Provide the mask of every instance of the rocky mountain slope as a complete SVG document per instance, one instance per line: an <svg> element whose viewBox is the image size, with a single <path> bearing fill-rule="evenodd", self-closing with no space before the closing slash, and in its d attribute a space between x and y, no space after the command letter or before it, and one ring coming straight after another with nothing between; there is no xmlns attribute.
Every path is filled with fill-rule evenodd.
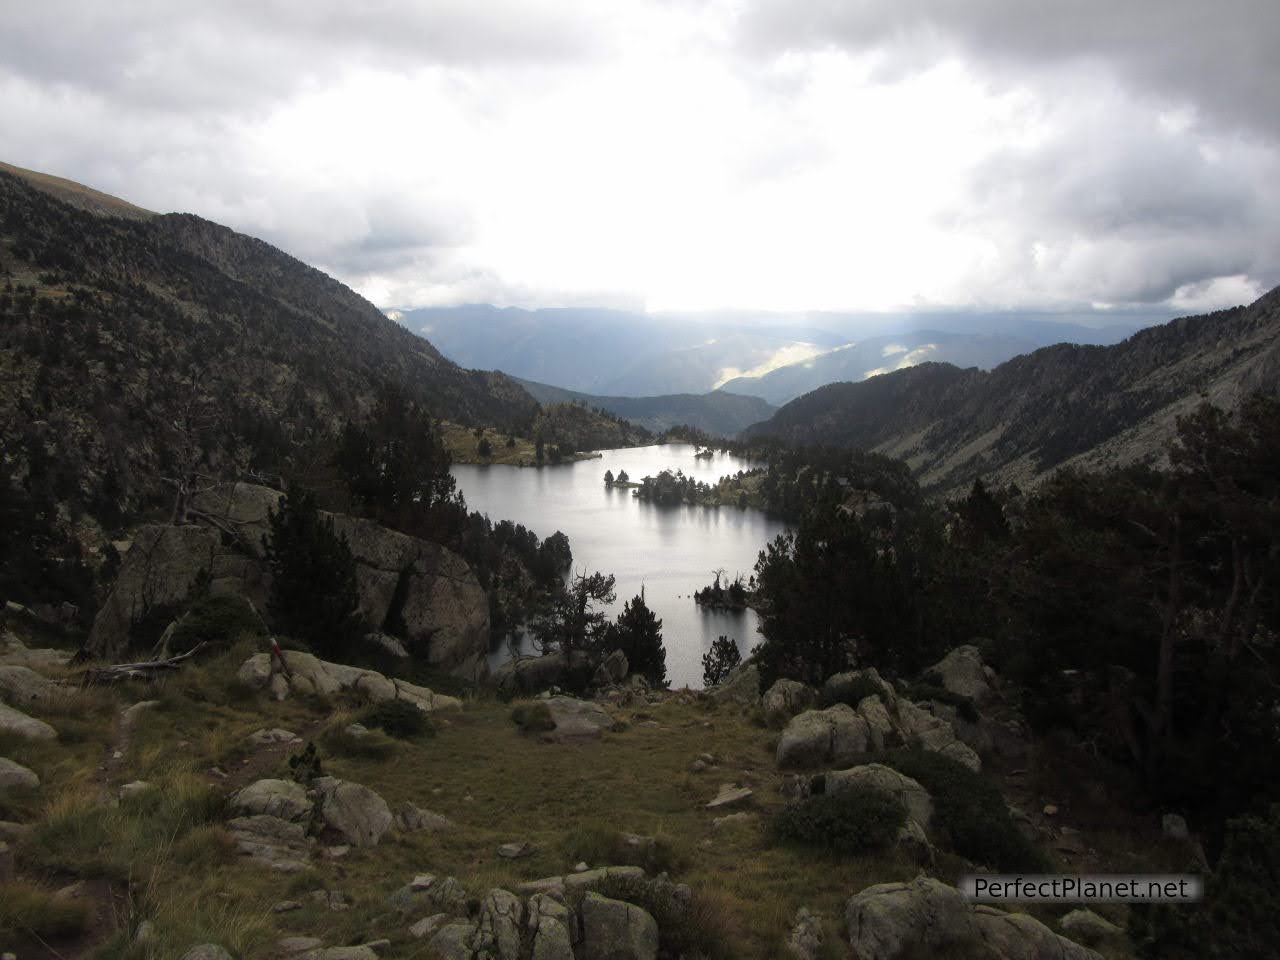
<svg viewBox="0 0 1280 960"><path fill-rule="evenodd" d="M715 436L733 436L748 426L768 418L776 409L760 398L719 390L703 394L674 394L645 397L604 396L581 393L516 377L516 381L543 404L574 403L605 410L656 433L660 433L674 426L687 425Z"/></svg>
<svg viewBox="0 0 1280 960"><path fill-rule="evenodd" d="M503 375L464 370L335 280L260 241L189 214L154 215L74 184L23 171L0 170L0 317L0 435L9 469L20 479L45 470L63 502L74 502L98 515L137 506L155 495L158 476L195 468L196 456L218 471L230 464L272 471L290 450L364 412L381 382L394 381L436 414L459 422L517 429L532 422L538 403Z"/></svg>
<svg viewBox="0 0 1280 960"><path fill-rule="evenodd" d="M1174 434L1176 419L1206 399L1230 409L1251 392L1280 390L1280 287L1249 306L1184 318L1141 331L1112 347L1060 344L1011 359L988 372L930 363L853 383L830 384L785 405L774 417L745 431L748 438L771 436L802 443L831 443L873 450L907 460L926 490L952 493L978 477L1029 484L1063 464L1091 468L1153 460Z"/></svg>

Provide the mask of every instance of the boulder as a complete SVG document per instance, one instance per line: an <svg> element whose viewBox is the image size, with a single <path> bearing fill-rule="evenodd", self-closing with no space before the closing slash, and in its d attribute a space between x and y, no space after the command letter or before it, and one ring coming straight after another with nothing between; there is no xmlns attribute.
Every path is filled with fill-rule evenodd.
<svg viewBox="0 0 1280 960"><path fill-rule="evenodd" d="M246 743L253 748L261 748L280 744L291 745L301 744L302 740L293 732L281 728L259 729L246 737Z"/></svg>
<svg viewBox="0 0 1280 960"><path fill-rule="evenodd" d="M453 920L440 927L431 937L428 942L426 955L437 960L472 960L477 956L473 945L477 932L477 925L463 920Z"/></svg>
<svg viewBox="0 0 1280 960"><path fill-rule="evenodd" d="M896 701L897 695L892 685L882 678L874 667L834 674L824 682L821 692L821 701L828 704L843 703L853 705L867 696L868 685L879 691L879 695L885 705L891 708Z"/></svg>
<svg viewBox="0 0 1280 960"><path fill-rule="evenodd" d="M734 669L723 682L709 689L706 694L717 704L734 703L747 706L757 703L760 695L759 689L760 679L758 665L752 660L746 660Z"/></svg>
<svg viewBox="0 0 1280 960"><path fill-rule="evenodd" d="M433 933L443 925L449 918L448 914L442 913L436 913L422 919L411 925L409 929L409 934L416 939L421 939Z"/></svg>
<svg viewBox="0 0 1280 960"><path fill-rule="evenodd" d="M481 903L477 934L473 945L478 952L483 952L497 960L519 960L524 920L524 905L521 900L506 890L494 889L488 892Z"/></svg>
<svg viewBox="0 0 1280 960"><path fill-rule="evenodd" d="M584 651L574 651L568 660L562 652L556 651L540 656L520 657L506 661L491 673L489 681L500 697L507 699L523 696L531 696L555 687L566 687L568 675L572 671L586 672L589 668L589 659Z"/></svg>
<svg viewBox="0 0 1280 960"><path fill-rule="evenodd" d="M420 915L442 912L449 914L465 913L467 900L466 893L454 877L440 877L430 874L418 874L388 897L389 906L400 913Z"/></svg>
<svg viewBox="0 0 1280 960"><path fill-rule="evenodd" d="M895 716L897 733L907 745L945 755L976 771L980 769L981 763L976 753L956 738L955 731L950 722L901 697L897 702Z"/></svg>
<svg viewBox="0 0 1280 960"><path fill-rule="evenodd" d="M595 672L593 681L596 686L607 686L621 684L627 677L629 670L629 662L623 651L615 649L600 663Z"/></svg>
<svg viewBox="0 0 1280 960"><path fill-rule="evenodd" d="M806 767L849 764L867 751L870 743L870 732L866 721L845 704L839 703L824 710L810 710L796 716L786 726L780 738L776 753L776 762L779 768Z"/></svg>
<svg viewBox="0 0 1280 960"><path fill-rule="evenodd" d="M312 812L313 804L302 785L293 781L277 779L261 779L247 786L232 795L230 803L233 810L244 815L262 815L280 818L286 821L295 822L308 819Z"/></svg>
<svg viewBox="0 0 1280 960"><path fill-rule="evenodd" d="M232 960L231 955L219 945L211 944L201 944L192 947L182 956L181 960Z"/></svg>
<svg viewBox="0 0 1280 960"><path fill-rule="evenodd" d="M0 636L0 665L13 666L22 666L30 668L47 669L65 666L71 658L67 651L50 648L31 649L26 646L17 635L6 629Z"/></svg>
<svg viewBox="0 0 1280 960"><path fill-rule="evenodd" d="M1090 946L1094 946L1110 941L1118 940L1125 935L1125 930L1088 909L1081 908L1070 911L1061 918L1058 923L1063 932L1076 942Z"/></svg>
<svg viewBox="0 0 1280 960"><path fill-rule="evenodd" d="M28 704L47 702L55 697L64 688L26 666L12 665L0 665L0 700L14 706L21 707Z"/></svg>
<svg viewBox="0 0 1280 960"><path fill-rule="evenodd" d="M24 766L4 757L0 757L0 792L14 788L25 789L33 789L39 787L40 779L36 773Z"/></svg>
<svg viewBox="0 0 1280 960"><path fill-rule="evenodd" d="M1023 913L1008 913L987 905L978 905L973 910L974 927L979 940L993 960L1103 960L1096 952L1057 934L1035 918Z"/></svg>
<svg viewBox="0 0 1280 960"><path fill-rule="evenodd" d="M375 846L392 824L392 815L384 799L374 791L362 785L323 776L315 781L320 816L326 825L340 833L347 842L355 846Z"/></svg>
<svg viewBox="0 0 1280 960"><path fill-rule="evenodd" d="M904 960L909 956L948 955L945 951L974 943L975 932L969 904L958 890L932 878L921 876L908 883L884 883L869 887L850 898L845 909L846 926L854 956L860 960Z"/></svg>
<svg viewBox="0 0 1280 960"><path fill-rule="evenodd" d="M979 650L970 644L953 649L937 663L925 671L925 677L936 677L939 684L951 693L968 698L977 704L990 696L991 690Z"/></svg>
<svg viewBox="0 0 1280 960"><path fill-rule="evenodd" d="M45 722L31 717L19 710L0 702L0 733L9 733L29 740L52 740L57 738L57 732L52 726Z"/></svg>
<svg viewBox="0 0 1280 960"><path fill-rule="evenodd" d="M894 799L902 806L911 820L917 822L927 834L931 827L934 812L932 798L922 785L913 779L887 766L872 763L829 773L824 776L824 792L831 794L858 787L874 790Z"/></svg>
<svg viewBox="0 0 1280 960"><path fill-rule="evenodd" d="M616 722L614 717L599 703L563 696L555 696L544 701L556 728L542 737L557 742L573 742L600 738L603 732L612 729Z"/></svg>
<svg viewBox="0 0 1280 960"><path fill-rule="evenodd" d="M855 711L867 723L872 750L879 751L884 749L895 741L896 735L890 716L879 695L870 695L860 700Z"/></svg>
<svg viewBox="0 0 1280 960"><path fill-rule="evenodd" d="M86 643L86 650L93 656L104 659L115 659L128 647L130 630L137 621L155 608L183 603L201 572L212 572L215 555L220 551L220 537L217 531L204 526L190 525L183 526L149 525L140 529L122 562L113 589L96 616Z"/></svg>
<svg viewBox="0 0 1280 960"><path fill-rule="evenodd" d="M653 917L640 907L604 897L594 892L587 892L581 904L583 939L580 960L656 960L658 946L658 927Z"/></svg>
<svg viewBox="0 0 1280 960"><path fill-rule="evenodd" d="M303 825L268 815L254 815L231 819L226 826L238 852L262 866L285 873L299 872L310 867L311 841L306 835Z"/></svg>
<svg viewBox="0 0 1280 960"><path fill-rule="evenodd" d="M532 950L529 960L574 960L570 932L573 927L573 917L565 904L550 894L535 894L529 898L527 910L527 929L532 939Z"/></svg>
<svg viewBox="0 0 1280 960"><path fill-rule="evenodd" d="M762 697L761 704L766 723L771 727L780 729L794 716L813 707L817 700L817 692L812 688L795 680L778 679Z"/></svg>

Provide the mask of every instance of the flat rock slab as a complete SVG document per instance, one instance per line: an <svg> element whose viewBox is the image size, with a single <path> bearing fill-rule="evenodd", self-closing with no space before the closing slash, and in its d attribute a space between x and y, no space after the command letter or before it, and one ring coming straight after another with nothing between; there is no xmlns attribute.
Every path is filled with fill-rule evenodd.
<svg viewBox="0 0 1280 960"><path fill-rule="evenodd" d="M738 787L729 784L725 784L720 787L719 792L715 798L705 805L706 810L716 810L743 804L752 797L753 792L750 788Z"/></svg>
<svg viewBox="0 0 1280 960"><path fill-rule="evenodd" d="M555 696L544 701L555 725L554 730L542 736L547 740L568 743L599 739L603 732L613 729L615 718L599 703L563 696Z"/></svg>
<svg viewBox="0 0 1280 960"><path fill-rule="evenodd" d="M518 859L526 857L530 855L535 851L535 847L531 844L527 842L519 842L517 843L508 843L500 845L497 849L498 856L507 859Z"/></svg>

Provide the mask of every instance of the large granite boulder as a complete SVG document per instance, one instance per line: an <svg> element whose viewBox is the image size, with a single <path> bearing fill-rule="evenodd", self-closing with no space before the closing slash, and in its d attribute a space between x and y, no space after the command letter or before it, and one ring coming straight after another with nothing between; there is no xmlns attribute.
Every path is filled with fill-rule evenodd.
<svg viewBox="0 0 1280 960"><path fill-rule="evenodd" d="M1054 932L1038 920L1025 913L1008 913L987 905L978 905L973 910L973 918L976 934L991 960L1103 960L1098 953Z"/></svg>
<svg viewBox="0 0 1280 960"><path fill-rule="evenodd" d="M585 651L574 650L568 658L559 650L540 656L521 657L509 660L493 670L489 679L499 696L506 699L524 696L531 696L557 686L562 687L571 685L566 682L571 672L585 673L589 668L589 658Z"/></svg>
<svg viewBox="0 0 1280 960"><path fill-rule="evenodd" d="M262 779L252 783L233 794L230 800L231 810L246 816L262 815L280 818L286 821L297 822L307 820L312 813L313 803L302 785L291 780L271 779Z"/></svg>
<svg viewBox="0 0 1280 960"><path fill-rule="evenodd" d="M20 707L26 704L46 702L56 697L64 688L26 666L16 665L0 665L0 701Z"/></svg>
<svg viewBox="0 0 1280 960"><path fill-rule="evenodd" d="M37 740L52 740L57 738L57 732L52 726L41 720L31 717L23 712L0 702L0 733L10 733L26 739Z"/></svg>
<svg viewBox="0 0 1280 960"><path fill-rule="evenodd" d="M530 897L527 904L526 925L532 940L532 951L529 960L574 960L570 931L575 929L573 915L563 900L550 893L538 893Z"/></svg>
<svg viewBox="0 0 1280 960"><path fill-rule="evenodd" d="M831 676L824 682L821 692L821 701L826 704L845 703L853 706L869 695L877 694L886 706L892 708L896 701L897 695L893 685L881 677L875 668L865 668L839 673Z"/></svg>
<svg viewBox="0 0 1280 960"><path fill-rule="evenodd" d="M332 777L317 778L314 783L320 815L326 825L341 834L345 841L354 846L375 846L394 822L386 801L373 790L360 784L338 780Z"/></svg>
<svg viewBox="0 0 1280 960"><path fill-rule="evenodd" d="M951 722L901 697L897 702L895 716L895 728L901 738L907 745L946 756L976 771L981 769L980 757L971 747L959 740Z"/></svg>
<svg viewBox="0 0 1280 960"><path fill-rule="evenodd" d="M184 602L201 573L212 571L215 557L221 550L219 532L206 526L188 525L184 526L148 525L138 530L129 550L125 555L112 591L96 616L86 643L86 650L93 656L105 659L115 659L128 647L130 631L136 623L151 611Z"/></svg>
<svg viewBox="0 0 1280 960"><path fill-rule="evenodd" d="M525 908L521 899L503 889L491 889L481 903L476 939L473 944L478 951L497 960L520 960Z"/></svg>
<svg viewBox="0 0 1280 960"><path fill-rule="evenodd" d="M583 898L581 907L583 938L580 954L581 960L656 960L658 946L658 927L653 917L642 908L622 901L610 899L589 891Z"/></svg>
<svg viewBox="0 0 1280 960"><path fill-rule="evenodd" d="M556 696L540 702L544 702L554 723L554 729L542 735L544 739L556 742L569 743L597 739L605 732L613 728L616 721L604 706L593 701L586 701L566 696Z"/></svg>
<svg viewBox="0 0 1280 960"><path fill-rule="evenodd" d="M935 678L940 685L950 692L977 702L987 699L991 692L986 670L977 646L964 645L953 649L938 662L925 671L925 677Z"/></svg>
<svg viewBox="0 0 1280 960"><path fill-rule="evenodd" d="M767 726L780 729L793 717L816 705L817 692L807 685L791 679L778 679L761 698L761 705Z"/></svg>
<svg viewBox="0 0 1280 960"><path fill-rule="evenodd" d="M779 768L797 768L849 764L869 749L870 732L866 721L846 704L839 703L824 710L810 710L796 716L785 727L779 741L776 754L776 762Z"/></svg>

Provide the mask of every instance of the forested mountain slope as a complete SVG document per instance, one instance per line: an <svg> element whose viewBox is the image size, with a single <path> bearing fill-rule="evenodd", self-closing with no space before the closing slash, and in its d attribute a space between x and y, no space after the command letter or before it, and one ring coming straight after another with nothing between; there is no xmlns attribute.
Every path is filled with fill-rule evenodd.
<svg viewBox="0 0 1280 960"><path fill-rule="evenodd" d="M1176 419L1206 399L1230 408L1254 390L1275 393L1280 385L1280 287L1249 306L1179 319L1141 331L1115 346L1055 345L1009 360L988 372L930 363L853 383L829 384L786 405L771 419L747 429L748 438L771 436L799 443L831 443L874 450L907 460L926 489L941 492L959 490L977 476L1025 484L1064 464L1094 467L1156 459L1174 432Z"/></svg>

